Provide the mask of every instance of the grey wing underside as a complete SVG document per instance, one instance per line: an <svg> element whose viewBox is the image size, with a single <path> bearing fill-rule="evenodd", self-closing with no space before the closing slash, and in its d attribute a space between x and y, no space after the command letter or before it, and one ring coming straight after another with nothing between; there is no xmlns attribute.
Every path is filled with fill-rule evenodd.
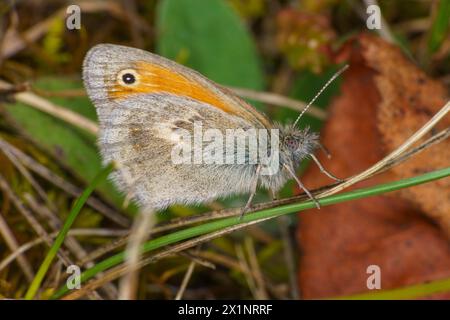
<svg viewBox="0 0 450 320"><path fill-rule="evenodd" d="M190 204L201 203L232 194L249 192L257 165L195 164L190 163L174 164L172 157L172 151L179 138L180 128L192 132L194 122L201 123L203 129L225 129L251 128L252 124L239 117L235 117L209 105L185 98L169 95L142 95L127 99L125 103L117 102L97 107L104 108L101 114L109 116L100 116L100 136L99 143L104 162L115 161L120 168L111 175L119 189L136 200L139 204L161 209L173 204Z"/></svg>

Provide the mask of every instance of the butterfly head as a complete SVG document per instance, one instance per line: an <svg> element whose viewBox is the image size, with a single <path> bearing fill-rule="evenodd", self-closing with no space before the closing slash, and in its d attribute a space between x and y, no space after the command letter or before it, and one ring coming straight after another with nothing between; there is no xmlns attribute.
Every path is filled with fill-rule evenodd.
<svg viewBox="0 0 450 320"><path fill-rule="evenodd" d="M296 165L309 154L313 153L315 149L319 146L319 135L311 131L309 127L303 128L305 129L300 129L291 125L287 125L280 129L280 138L281 152L286 156Z"/></svg>

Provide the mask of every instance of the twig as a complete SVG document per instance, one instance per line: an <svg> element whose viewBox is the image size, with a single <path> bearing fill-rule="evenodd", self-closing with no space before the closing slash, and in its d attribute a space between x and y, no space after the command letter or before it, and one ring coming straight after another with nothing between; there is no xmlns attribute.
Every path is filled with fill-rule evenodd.
<svg viewBox="0 0 450 320"><path fill-rule="evenodd" d="M194 271L196 264L199 264L215 270L215 265L210 262L200 258L196 256L190 252L180 252L179 255L181 256L185 256L191 260L187 271L184 277L181 285L176 295L175 300L181 300ZM198 246L196 250L195 251L196 253L200 252L201 246Z"/></svg>
<svg viewBox="0 0 450 320"><path fill-rule="evenodd" d="M215 252L207 251L202 251L198 253L198 256L212 262L223 266L227 268L236 270L242 273L247 272L246 270L242 269L238 261L237 261L231 257L220 254ZM264 277L268 289L273 296L278 299L286 299L285 295L281 295L277 287L271 283L269 278Z"/></svg>
<svg viewBox="0 0 450 320"><path fill-rule="evenodd" d="M298 283L297 282L296 267L294 257L294 250L291 238L290 237L288 221L289 223L289 217L283 216L278 219L278 221L281 232L283 243L283 248L284 258L286 263L289 279L289 284L291 295L291 299L295 300L299 299Z"/></svg>
<svg viewBox="0 0 450 320"><path fill-rule="evenodd" d="M239 215L241 211L240 208L228 209L217 212L209 213L206 218L203 216L191 216L183 220L179 219L172 224L160 226L163 230L171 230L183 226L198 222L203 222L216 219L221 218ZM159 254L145 260L142 264L143 265L156 261L158 257L163 257L178 252L184 248L191 247L208 240L208 235L193 240L189 243L180 243L182 244L170 248L163 254ZM298 202L306 199L305 195L301 195L285 199L283 199L261 204L257 204L250 212L276 207L280 205ZM414 149L409 156L410 156L432 145L430 143L436 143L443 140L448 135L448 131L444 129L444 131L431 138L418 147ZM107 273L107 279L113 279L118 276L120 276L121 271L121 267L119 266L110 270L111 273ZM318 194L337 185L338 184L333 184L333 185L320 188L313 192L314 194ZM94 288L101 285L104 282L100 280L99 282L88 282L89 287ZM389 164L397 163L398 164L408 158L407 156L394 159ZM234 231L237 228L228 228L225 233ZM209 235L212 237L222 235L222 233L216 234ZM123 242L122 238L119 242ZM204 221L200 218L205 218ZM104 253L109 250L105 250Z"/></svg>
<svg viewBox="0 0 450 320"><path fill-rule="evenodd" d="M250 291L251 292L254 299L258 299L258 294L254 277L249 266L247 261L245 255L243 248L241 244L237 244L235 247L236 255L241 269L246 271L242 273L244 276Z"/></svg>
<svg viewBox="0 0 450 320"><path fill-rule="evenodd" d="M48 234L46 230L42 227L38 221L31 213L22 203L15 195L10 188L6 181L0 173L0 187L5 193L10 198L17 209L24 217L30 225L35 231L47 244L50 248L52 246L53 242L51 238ZM58 259L66 266L73 264L73 263L65 251L59 250L57 254Z"/></svg>
<svg viewBox="0 0 450 320"><path fill-rule="evenodd" d="M0 52L0 59L8 58L27 47L31 43L35 42L47 33L55 19L62 19L66 14L66 6L58 10L52 15L38 24L34 25L22 34L13 33L9 33L8 38L4 40L4 44L8 44L8 46L3 45ZM112 15L123 19L124 18L121 6L114 2L96 1L74 1L74 4L79 5L81 10L83 13L103 11L107 11Z"/></svg>
<svg viewBox="0 0 450 320"><path fill-rule="evenodd" d="M13 233L8 226L8 225L2 214L0 214L0 233L5 240L6 244L12 252L16 252L18 250L19 246L15 238ZM31 282L34 277L34 273L32 268L26 257L19 253L17 256L18 263L28 281Z"/></svg>
<svg viewBox="0 0 450 320"><path fill-rule="evenodd" d="M56 275L52 278L54 279L48 278L48 279L46 283L44 283L44 287L48 287L52 288L57 287L60 283L62 275L62 270L64 267L61 262L62 261L58 261L54 264L53 269L55 271L50 273ZM93 299L101 298L100 296L96 295L97 291L92 291L92 295ZM53 280L51 283L49 281Z"/></svg>
<svg viewBox="0 0 450 320"><path fill-rule="evenodd" d="M52 211L56 210L52 202L48 198L46 194L42 188L32 176L29 172L8 148L2 148L3 153L8 157L11 162L31 184L42 199L46 202L49 207L40 206L34 198L29 194L25 194L24 196L31 208L45 219L49 221L49 224L53 230L58 230L61 225L61 221ZM75 254L78 260L87 255L87 253L79 243L73 237L68 237L65 242L66 246ZM115 287L111 284L104 287L106 293L108 294L109 298L113 298L117 296ZM66 266L73 263L68 256L64 256L61 252L61 256ZM87 261L85 266L89 268L93 266L93 261ZM95 297L101 297L96 292ZM41 233L43 229L38 229Z"/></svg>
<svg viewBox="0 0 450 320"><path fill-rule="evenodd" d="M183 233L182 238L186 239L185 241L181 240L177 243L175 237L170 240L171 245L168 244L157 253L139 262L139 267L143 266L183 250L188 249L216 238L243 228L275 218L281 215L293 212L295 207L299 210L303 209L312 208L314 205L312 201L299 202L296 206L285 206L279 210L267 210L252 214L252 218L248 213L244 222L238 223L238 220L232 219L226 219L222 223L216 224L215 229L209 233L205 233L194 238L188 238L187 235L180 231L177 235ZM439 170L413 178L408 179L391 184L384 184L374 188L366 188L358 191L348 192L340 196L331 196L325 199L320 200L323 205L330 205L352 199L358 199L372 195L376 195L395 190L404 187L416 185L448 176L450 167L445 169ZM65 298L70 299L81 297L91 290L96 288L118 277L122 274L127 271L128 267L123 264L115 265L120 262L120 256L115 256L114 262L110 261L116 267L111 267L105 274L104 278L92 281L85 284L83 288L76 292L69 293ZM56 296L67 292L64 290L58 292ZM89 279L92 275L85 274ZM222 229L217 228L220 224Z"/></svg>
<svg viewBox="0 0 450 320"><path fill-rule="evenodd" d="M41 96L47 98L57 97L62 98L68 98L85 97L87 96L86 91L83 89L64 89L56 91L49 90L45 90L40 88L33 87L32 86L31 91L39 96Z"/></svg>
<svg viewBox="0 0 450 320"><path fill-rule="evenodd" d="M47 195L43 189L39 184L33 177L26 167L25 168L17 158L10 151L6 149L2 149L2 151L10 161L26 179L36 191L39 196L46 202L48 206L54 209L54 206L52 202L48 199Z"/></svg>
<svg viewBox="0 0 450 320"><path fill-rule="evenodd" d="M50 211L50 209L44 206L39 204L35 198L31 194L25 193L23 197L31 209L40 216L42 220L47 221L52 231L56 231L60 229L61 225L61 221L54 213ZM67 237L65 242L66 246L74 253L76 257L86 255L86 251L82 248L74 238ZM70 264L73 264L73 262L69 261Z"/></svg>
<svg viewBox="0 0 450 320"><path fill-rule="evenodd" d="M196 263L195 261L191 261L188 267L188 269L183 278L182 282L178 291L175 297L175 300L181 300L183 296L188 284L190 279L191 279L193 272L195 268Z"/></svg>
<svg viewBox="0 0 450 320"><path fill-rule="evenodd" d="M306 103L296 100L287 97L279 94L264 92L241 88L233 87L229 87L234 93L242 97L251 99L268 104L280 106L289 108L299 112L303 111L306 106ZM323 120L327 118L327 113L323 110L315 106L311 106L307 111L307 113L319 119Z"/></svg>
<svg viewBox="0 0 450 320"><path fill-rule="evenodd" d="M127 243L129 236L130 230L126 230L126 235L121 238L109 243L107 243L104 245L95 249L91 252L85 257L78 262L78 263L83 264L88 260L93 260L97 259L103 255L114 250L123 246Z"/></svg>
<svg viewBox="0 0 450 320"><path fill-rule="evenodd" d="M212 262L205 260L207 259L202 258L197 255L199 251L200 248L199 247L196 251L192 250L178 253L178 255L186 258L193 261L195 263L210 269L214 270L217 268L216 267Z"/></svg>
<svg viewBox="0 0 450 320"><path fill-rule="evenodd" d="M253 239L247 236L245 239L245 246L247 250L249 258L249 261L256 287L256 296L258 300L268 300L268 295L266 291L264 278L262 274L261 270L256 254L254 246Z"/></svg>
<svg viewBox="0 0 450 320"><path fill-rule="evenodd" d="M88 236L113 237L123 235L123 230L118 230L86 228L81 228L79 229L72 229L68 232L68 236ZM6 267L13 261L21 256L25 252L37 245L41 244L45 241L44 238L39 237L16 248L13 252L0 262L0 272ZM54 232L49 234L50 238L55 238L59 232Z"/></svg>
<svg viewBox="0 0 450 320"><path fill-rule="evenodd" d="M379 171L376 173L381 173L386 171L395 166L396 166L422 151L450 137L450 127L434 135L418 146L408 151L386 163L386 165Z"/></svg>
<svg viewBox="0 0 450 320"><path fill-rule="evenodd" d="M149 233L151 235L180 228L186 226L209 221L238 215L241 211L241 208L229 208L196 215L172 219L170 222L161 224L154 227ZM386 171L394 166L398 165L418 153L444 140L450 136L450 127L435 135L416 147L406 152L400 156L391 160L379 171L378 171L364 178L367 179L379 173ZM302 194L293 197L275 200L269 202L256 204L249 210L249 213L265 209L272 208L282 205L299 202L308 198ZM124 245L128 238L128 232L124 231L127 235L123 238L92 251L85 259L96 259L103 255ZM334 187L339 185L339 183L334 183L311 191L312 195L317 195Z"/></svg>
<svg viewBox="0 0 450 320"><path fill-rule="evenodd" d="M22 203L16 196L2 175L0 173L0 187L11 200L14 205L17 209L24 217L28 224L33 228L37 235L43 238L47 245L52 246L52 240L46 231L35 217L31 213ZM59 251L58 256L66 265L70 265L70 260L67 255L64 251Z"/></svg>
<svg viewBox="0 0 450 320"><path fill-rule="evenodd" d="M200 244L211 240L245 227L265 221L271 218L263 218L258 220L232 226L186 241L174 245L163 251L144 259L139 262L138 267L141 267L158 260L176 253L196 246ZM84 296L88 292L106 283L115 279L128 270L128 268L124 263L107 271L102 279L96 279L87 283L79 290L72 292L63 298L69 300L76 299ZM236 213L240 215L240 208Z"/></svg>
<svg viewBox="0 0 450 320"><path fill-rule="evenodd" d="M52 183L74 197L78 197L82 193L82 189L75 186L62 178L35 160L4 140L0 138L0 149L10 151L23 165L36 173L43 178ZM124 216L114 211L94 197L90 197L87 201L87 204L99 212L119 225L125 227L130 227L130 221Z"/></svg>
<svg viewBox="0 0 450 320"><path fill-rule="evenodd" d="M49 224L53 231L57 231L61 228L62 224L61 220L48 208L44 206L39 204L34 197L30 194L25 194L24 197L31 209L45 219L46 218L49 222ZM85 250L82 246L75 238L68 235L64 242L65 246L73 253L78 260L84 257L89 253ZM109 299L114 299L117 295L117 290L113 284L107 284L103 288ZM88 268L94 266L94 262L92 260L88 260L83 264ZM75 263L69 260L69 262L72 266ZM96 297L100 297L100 295L96 293Z"/></svg>
<svg viewBox="0 0 450 320"><path fill-rule="evenodd" d="M125 276L121 280L119 290L119 299L124 300L131 300L136 298L138 274L138 265L141 254L140 249L142 243L146 240L149 230L155 222L154 210L148 207L139 211L138 215L135 219L130 236L129 243L125 252L126 260L125 264L129 270Z"/></svg>
<svg viewBox="0 0 450 320"><path fill-rule="evenodd" d="M383 169L386 164L388 164L402 156L405 151L422 137L443 117L450 111L450 100L436 115L403 144L379 162L361 174L355 176L341 183L336 184L326 191L319 193L322 198L326 194L334 194L341 190L341 185L349 186L355 183L367 178ZM271 219L271 217L265 217L244 223L234 225L182 242L169 247L139 262L140 267L164 257L169 256L177 252L187 249L242 228ZM101 279L97 279L87 283L81 290L68 294L64 299L75 299L84 295L88 292L107 282L111 281L127 271L128 266L121 264L105 272L105 277ZM283 200L278 200L264 205L268 207L273 207L274 203L287 203ZM235 212L228 211L229 214L239 215L242 209L238 208ZM291 198L286 201L289 202L293 199Z"/></svg>
<svg viewBox="0 0 450 320"><path fill-rule="evenodd" d="M57 105L31 92L22 92L14 94L14 98L18 101L31 106L41 111L51 115L96 135L98 134L98 125L94 122L77 113L63 107ZM240 96L256 100L261 102L290 108L299 112L303 111L306 106L306 104L297 100L292 99L278 94L256 91L248 89L238 88L229 88ZM327 116L326 112L319 108L312 106L306 112L319 119L324 120ZM0 80L0 87L7 89L12 87L12 85L4 81ZM70 91L70 95L80 95L79 90Z"/></svg>
<svg viewBox="0 0 450 320"><path fill-rule="evenodd" d="M138 47L142 47L143 43L142 33L141 35L140 30L140 29L136 19L132 18L140 15L137 14L137 9L136 2L133 0L125 0L127 1L123 1L123 5L124 13L127 18L131 36L132 37L133 45Z"/></svg>
<svg viewBox="0 0 450 320"><path fill-rule="evenodd" d="M25 295L25 300L30 300L35 297L55 257L58 253L70 229L75 221L90 195L95 189L99 182L104 181L114 168L115 167L114 162L110 162L106 167L99 171L91 182L74 204L69 214L62 227L47 253Z"/></svg>
<svg viewBox="0 0 450 320"><path fill-rule="evenodd" d="M431 26L432 22L429 16L424 18L418 18L397 23L395 26L395 30L398 32L403 33L413 33L424 32L428 30Z"/></svg>
<svg viewBox="0 0 450 320"><path fill-rule="evenodd" d="M95 135L97 135L99 129L98 128L97 124L93 121L84 117L77 113L63 107L57 105L31 92L22 92L14 94L14 98L19 102L29 105L36 109L49 114L75 126L83 129ZM0 80L0 86L7 88L11 85L6 82Z"/></svg>
<svg viewBox="0 0 450 320"><path fill-rule="evenodd" d="M419 140L433 128L450 110L450 101L448 101L445 106L441 109L421 128L417 131L408 139L401 145L396 149L374 165L366 170L348 179L334 187L317 195L316 197L319 198L336 193L362 180L363 180L381 170L387 165L391 162L400 157L415 143Z"/></svg>

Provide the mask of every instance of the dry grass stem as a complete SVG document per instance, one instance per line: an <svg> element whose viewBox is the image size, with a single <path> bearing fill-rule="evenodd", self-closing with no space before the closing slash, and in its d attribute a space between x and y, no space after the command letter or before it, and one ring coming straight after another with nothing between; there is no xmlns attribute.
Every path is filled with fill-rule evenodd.
<svg viewBox="0 0 450 320"><path fill-rule="evenodd" d="M137 286L138 282L138 265L141 254L140 249L142 244L146 239L148 237L149 231L155 222L155 217L153 209L149 208L144 208L139 211L138 215L135 219L130 235L129 242L126 249L125 255L126 257L125 264L128 270L124 277L120 280L119 295L119 299L124 300L132 300L136 299Z"/></svg>
<svg viewBox="0 0 450 320"><path fill-rule="evenodd" d="M241 97L250 99L264 103L277 106L286 107L296 111L302 112L307 104L303 102L293 99L287 97L282 95L273 93L263 92L248 89L233 87L229 87L234 93ZM318 119L325 120L327 116L327 112L315 106L312 106L305 112Z"/></svg>

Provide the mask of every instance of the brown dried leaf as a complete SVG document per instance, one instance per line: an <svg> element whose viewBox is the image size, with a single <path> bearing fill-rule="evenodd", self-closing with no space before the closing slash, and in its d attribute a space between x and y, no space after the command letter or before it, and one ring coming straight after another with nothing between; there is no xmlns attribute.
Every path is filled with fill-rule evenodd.
<svg viewBox="0 0 450 320"><path fill-rule="evenodd" d="M378 38L363 36L360 40L363 55L367 64L376 71L375 84L381 96L381 102L378 106L377 123L386 152L392 151L409 137L438 111L449 99L445 86L438 81L428 78L426 74L405 58L398 49L390 45ZM402 196L420 206L424 213L440 224L445 231L450 235L450 179L446 178L433 183L406 189L402 191ZM405 178L446 167L450 165L450 138L418 155L403 165L392 168L393 172L400 178ZM437 131L450 127L450 116L446 116L436 127Z"/></svg>
<svg viewBox="0 0 450 320"><path fill-rule="evenodd" d="M426 194L430 199L410 201L411 196L403 192L395 192L390 195L373 197L324 208L318 211L300 215L298 238L301 249L299 285L303 298L318 298L352 294L367 291L367 266L378 265L381 269L382 289L394 288L450 276L450 249L447 239L440 229L424 216L420 210L429 210L422 202L430 204L433 200L440 199L445 202L437 191L448 187L448 178L445 186L442 182L411 188L410 192ZM334 156L331 162L321 155L320 160L328 170L340 177L346 177L364 170L399 145L426 122L446 102L441 86L427 77L401 54L399 50L375 37L364 35L348 43L341 53L350 59L350 68L345 74L340 96L332 103L330 119L322 133L322 140ZM438 161L442 143L420 154L420 160L412 160L390 171L358 184L356 188L395 180L449 165ZM304 176L305 184L310 188L320 186L330 182L313 164ZM449 201L448 197L445 205L435 205L432 210L445 207ZM435 217L434 213L424 212L431 217ZM410 103L418 108L409 107ZM434 97L427 100L427 95Z"/></svg>

